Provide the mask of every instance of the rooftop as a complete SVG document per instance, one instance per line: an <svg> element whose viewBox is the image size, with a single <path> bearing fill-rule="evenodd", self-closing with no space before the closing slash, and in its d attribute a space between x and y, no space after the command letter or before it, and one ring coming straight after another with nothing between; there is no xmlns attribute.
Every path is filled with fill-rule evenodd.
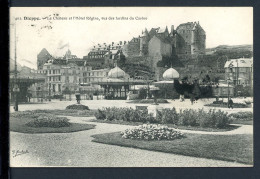
<svg viewBox="0 0 260 179"><path fill-rule="evenodd" d="M241 58L239 59L232 59L226 62L224 67L226 68L231 67L237 68L238 67L252 67L253 65L253 58Z"/></svg>

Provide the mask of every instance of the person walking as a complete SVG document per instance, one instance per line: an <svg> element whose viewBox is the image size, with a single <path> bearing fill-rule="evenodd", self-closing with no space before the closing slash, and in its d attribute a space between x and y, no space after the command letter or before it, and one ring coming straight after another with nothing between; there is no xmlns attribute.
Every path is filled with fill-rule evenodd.
<svg viewBox="0 0 260 179"><path fill-rule="evenodd" d="M228 102L228 108L232 108L233 110L233 100L230 98Z"/></svg>

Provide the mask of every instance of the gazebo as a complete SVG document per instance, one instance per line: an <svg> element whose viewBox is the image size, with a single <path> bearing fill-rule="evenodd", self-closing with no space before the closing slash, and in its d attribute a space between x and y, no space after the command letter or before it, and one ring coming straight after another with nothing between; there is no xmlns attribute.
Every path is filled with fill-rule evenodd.
<svg viewBox="0 0 260 179"><path fill-rule="evenodd" d="M171 67L172 68L167 69L163 74L163 80L161 81L155 82L154 85L160 87L166 88L167 86L167 90L169 86L169 88L173 88L174 80L179 79L180 75L179 74L175 69ZM166 90L164 93L164 98L166 98Z"/></svg>
<svg viewBox="0 0 260 179"><path fill-rule="evenodd" d="M137 80L132 78L120 68L117 65L116 67L110 70L108 74L107 78L105 78L101 81L95 82L92 84L97 84L101 86L104 90L105 99L126 99L127 97L127 93L131 90L130 86L135 85L143 85L147 83L146 81L142 80Z"/></svg>

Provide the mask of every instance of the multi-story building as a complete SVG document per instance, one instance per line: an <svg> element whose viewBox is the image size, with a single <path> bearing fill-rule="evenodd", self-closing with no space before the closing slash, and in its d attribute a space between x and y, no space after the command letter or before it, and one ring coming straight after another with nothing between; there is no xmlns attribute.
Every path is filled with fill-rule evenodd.
<svg viewBox="0 0 260 179"><path fill-rule="evenodd" d="M239 58L241 59L232 59L226 62L224 67L225 69L225 80L231 80L236 85L250 86L252 89L253 85L253 58L248 59L244 58Z"/></svg>
<svg viewBox="0 0 260 179"><path fill-rule="evenodd" d="M106 78L108 74L109 70L110 69L100 69L96 70L92 70L83 72L83 83L94 83L99 82Z"/></svg>
<svg viewBox="0 0 260 179"><path fill-rule="evenodd" d="M127 43L125 41L124 43L121 41L117 43L112 42L112 43L107 45L106 43L102 44L98 44L97 46L94 46L88 54L88 55L83 57L83 60L85 60L87 65L93 67L93 69L102 69L107 64L106 59L114 59L113 55L115 55L118 50L122 49L123 45Z"/></svg>
<svg viewBox="0 0 260 179"><path fill-rule="evenodd" d="M48 86L49 95L51 96L55 95L59 95L63 93L64 91L68 91L72 93L79 90L80 86L81 85L79 84L84 82L83 77L83 73L85 73L91 70L91 66L85 66L84 64L75 62L69 61L69 62L65 59L52 59L45 63L43 67L43 71L46 75L46 82Z"/></svg>

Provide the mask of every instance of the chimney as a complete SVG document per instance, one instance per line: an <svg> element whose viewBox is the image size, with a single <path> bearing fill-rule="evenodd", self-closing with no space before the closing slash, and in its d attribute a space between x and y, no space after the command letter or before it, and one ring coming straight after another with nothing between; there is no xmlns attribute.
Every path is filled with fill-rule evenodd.
<svg viewBox="0 0 260 179"><path fill-rule="evenodd" d="M124 41L124 44L126 44L126 41Z"/></svg>
<svg viewBox="0 0 260 179"><path fill-rule="evenodd" d="M114 42L112 42L112 47L114 44Z"/></svg>
<svg viewBox="0 0 260 179"><path fill-rule="evenodd" d="M174 29L174 25L171 25L171 32L173 35Z"/></svg>
<svg viewBox="0 0 260 179"><path fill-rule="evenodd" d="M122 45L122 41L120 41L120 45Z"/></svg>

